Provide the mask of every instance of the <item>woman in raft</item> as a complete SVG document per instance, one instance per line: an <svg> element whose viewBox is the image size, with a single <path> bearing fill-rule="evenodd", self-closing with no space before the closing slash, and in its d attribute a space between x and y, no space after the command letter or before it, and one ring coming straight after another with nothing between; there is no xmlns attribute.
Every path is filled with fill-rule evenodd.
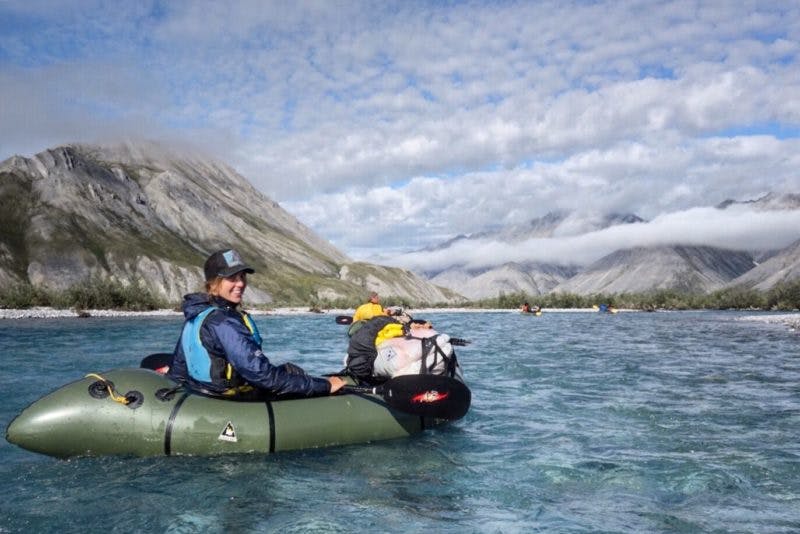
<svg viewBox="0 0 800 534"><path fill-rule="evenodd" d="M236 250L228 249L213 253L205 262L206 292L184 295L183 310L186 321L175 349L170 374L193 389L204 394L235 399L253 399L282 396L305 397L325 395L337 392L345 383L341 378L334 376L323 378L309 376L299 367L293 364L273 365L262 351L262 340L254 322L240 307L247 284L247 275L255 271L244 263Z"/></svg>

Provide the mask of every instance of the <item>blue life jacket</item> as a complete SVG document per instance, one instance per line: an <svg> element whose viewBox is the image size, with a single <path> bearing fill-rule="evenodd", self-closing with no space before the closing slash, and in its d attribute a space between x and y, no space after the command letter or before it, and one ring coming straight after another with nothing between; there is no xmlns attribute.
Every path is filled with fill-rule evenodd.
<svg viewBox="0 0 800 534"><path fill-rule="evenodd" d="M243 386L246 382L225 358L217 355L211 354L202 343L200 333L203 323L209 314L219 308L211 306L190 320L186 321L181 336L181 345L186 362L188 375L194 380L207 383L220 385L227 388L237 388ZM262 339L255 324L247 313L241 313L242 319L249 330L256 344L261 345Z"/></svg>

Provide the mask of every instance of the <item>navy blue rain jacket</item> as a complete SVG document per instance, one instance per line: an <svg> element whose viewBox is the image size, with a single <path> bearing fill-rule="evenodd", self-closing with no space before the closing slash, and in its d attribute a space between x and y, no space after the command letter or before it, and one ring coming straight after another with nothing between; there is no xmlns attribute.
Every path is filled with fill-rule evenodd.
<svg viewBox="0 0 800 534"><path fill-rule="evenodd" d="M272 395L289 395L308 396L327 395L330 391L330 383L325 379L299 374L290 373L282 366L273 366L253 338L242 317L233 304L219 297L211 297L203 292L184 295L183 310L186 319L190 320L212 306L218 307L206 317L200 330L200 338L203 345L209 353L224 357L247 383ZM212 384L195 380L189 375L180 337L175 350L170 373L174 378L185 381L196 389L204 389L220 395L226 388L219 384Z"/></svg>

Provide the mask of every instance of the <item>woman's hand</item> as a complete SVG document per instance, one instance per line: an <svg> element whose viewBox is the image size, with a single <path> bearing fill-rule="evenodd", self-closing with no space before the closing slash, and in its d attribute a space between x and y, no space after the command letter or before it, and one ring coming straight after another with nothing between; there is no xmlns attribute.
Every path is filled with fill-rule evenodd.
<svg viewBox="0 0 800 534"><path fill-rule="evenodd" d="M330 384L330 392L331 394L335 393L342 388L346 384L344 380L337 376L331 376L326 378Z"/></svg>

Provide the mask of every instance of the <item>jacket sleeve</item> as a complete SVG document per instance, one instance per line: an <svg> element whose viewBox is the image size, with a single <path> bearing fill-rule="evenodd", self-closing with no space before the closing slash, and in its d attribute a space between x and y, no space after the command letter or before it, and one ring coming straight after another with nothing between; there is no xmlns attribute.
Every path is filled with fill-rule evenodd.
<svg viewBox="0 0 800 534"><path fill-rule="evenodd" d="M272 365L267 357L262 351L260 346L255 342L246 326L236 318L226 315L222 321L212 326L218 342L229 362L243 378L252 385L278 395L290 394L308 396L325 395L330 393L330 384L326 379L314 377L308 375L292 374L286 371L283 367Z"/></svg>

